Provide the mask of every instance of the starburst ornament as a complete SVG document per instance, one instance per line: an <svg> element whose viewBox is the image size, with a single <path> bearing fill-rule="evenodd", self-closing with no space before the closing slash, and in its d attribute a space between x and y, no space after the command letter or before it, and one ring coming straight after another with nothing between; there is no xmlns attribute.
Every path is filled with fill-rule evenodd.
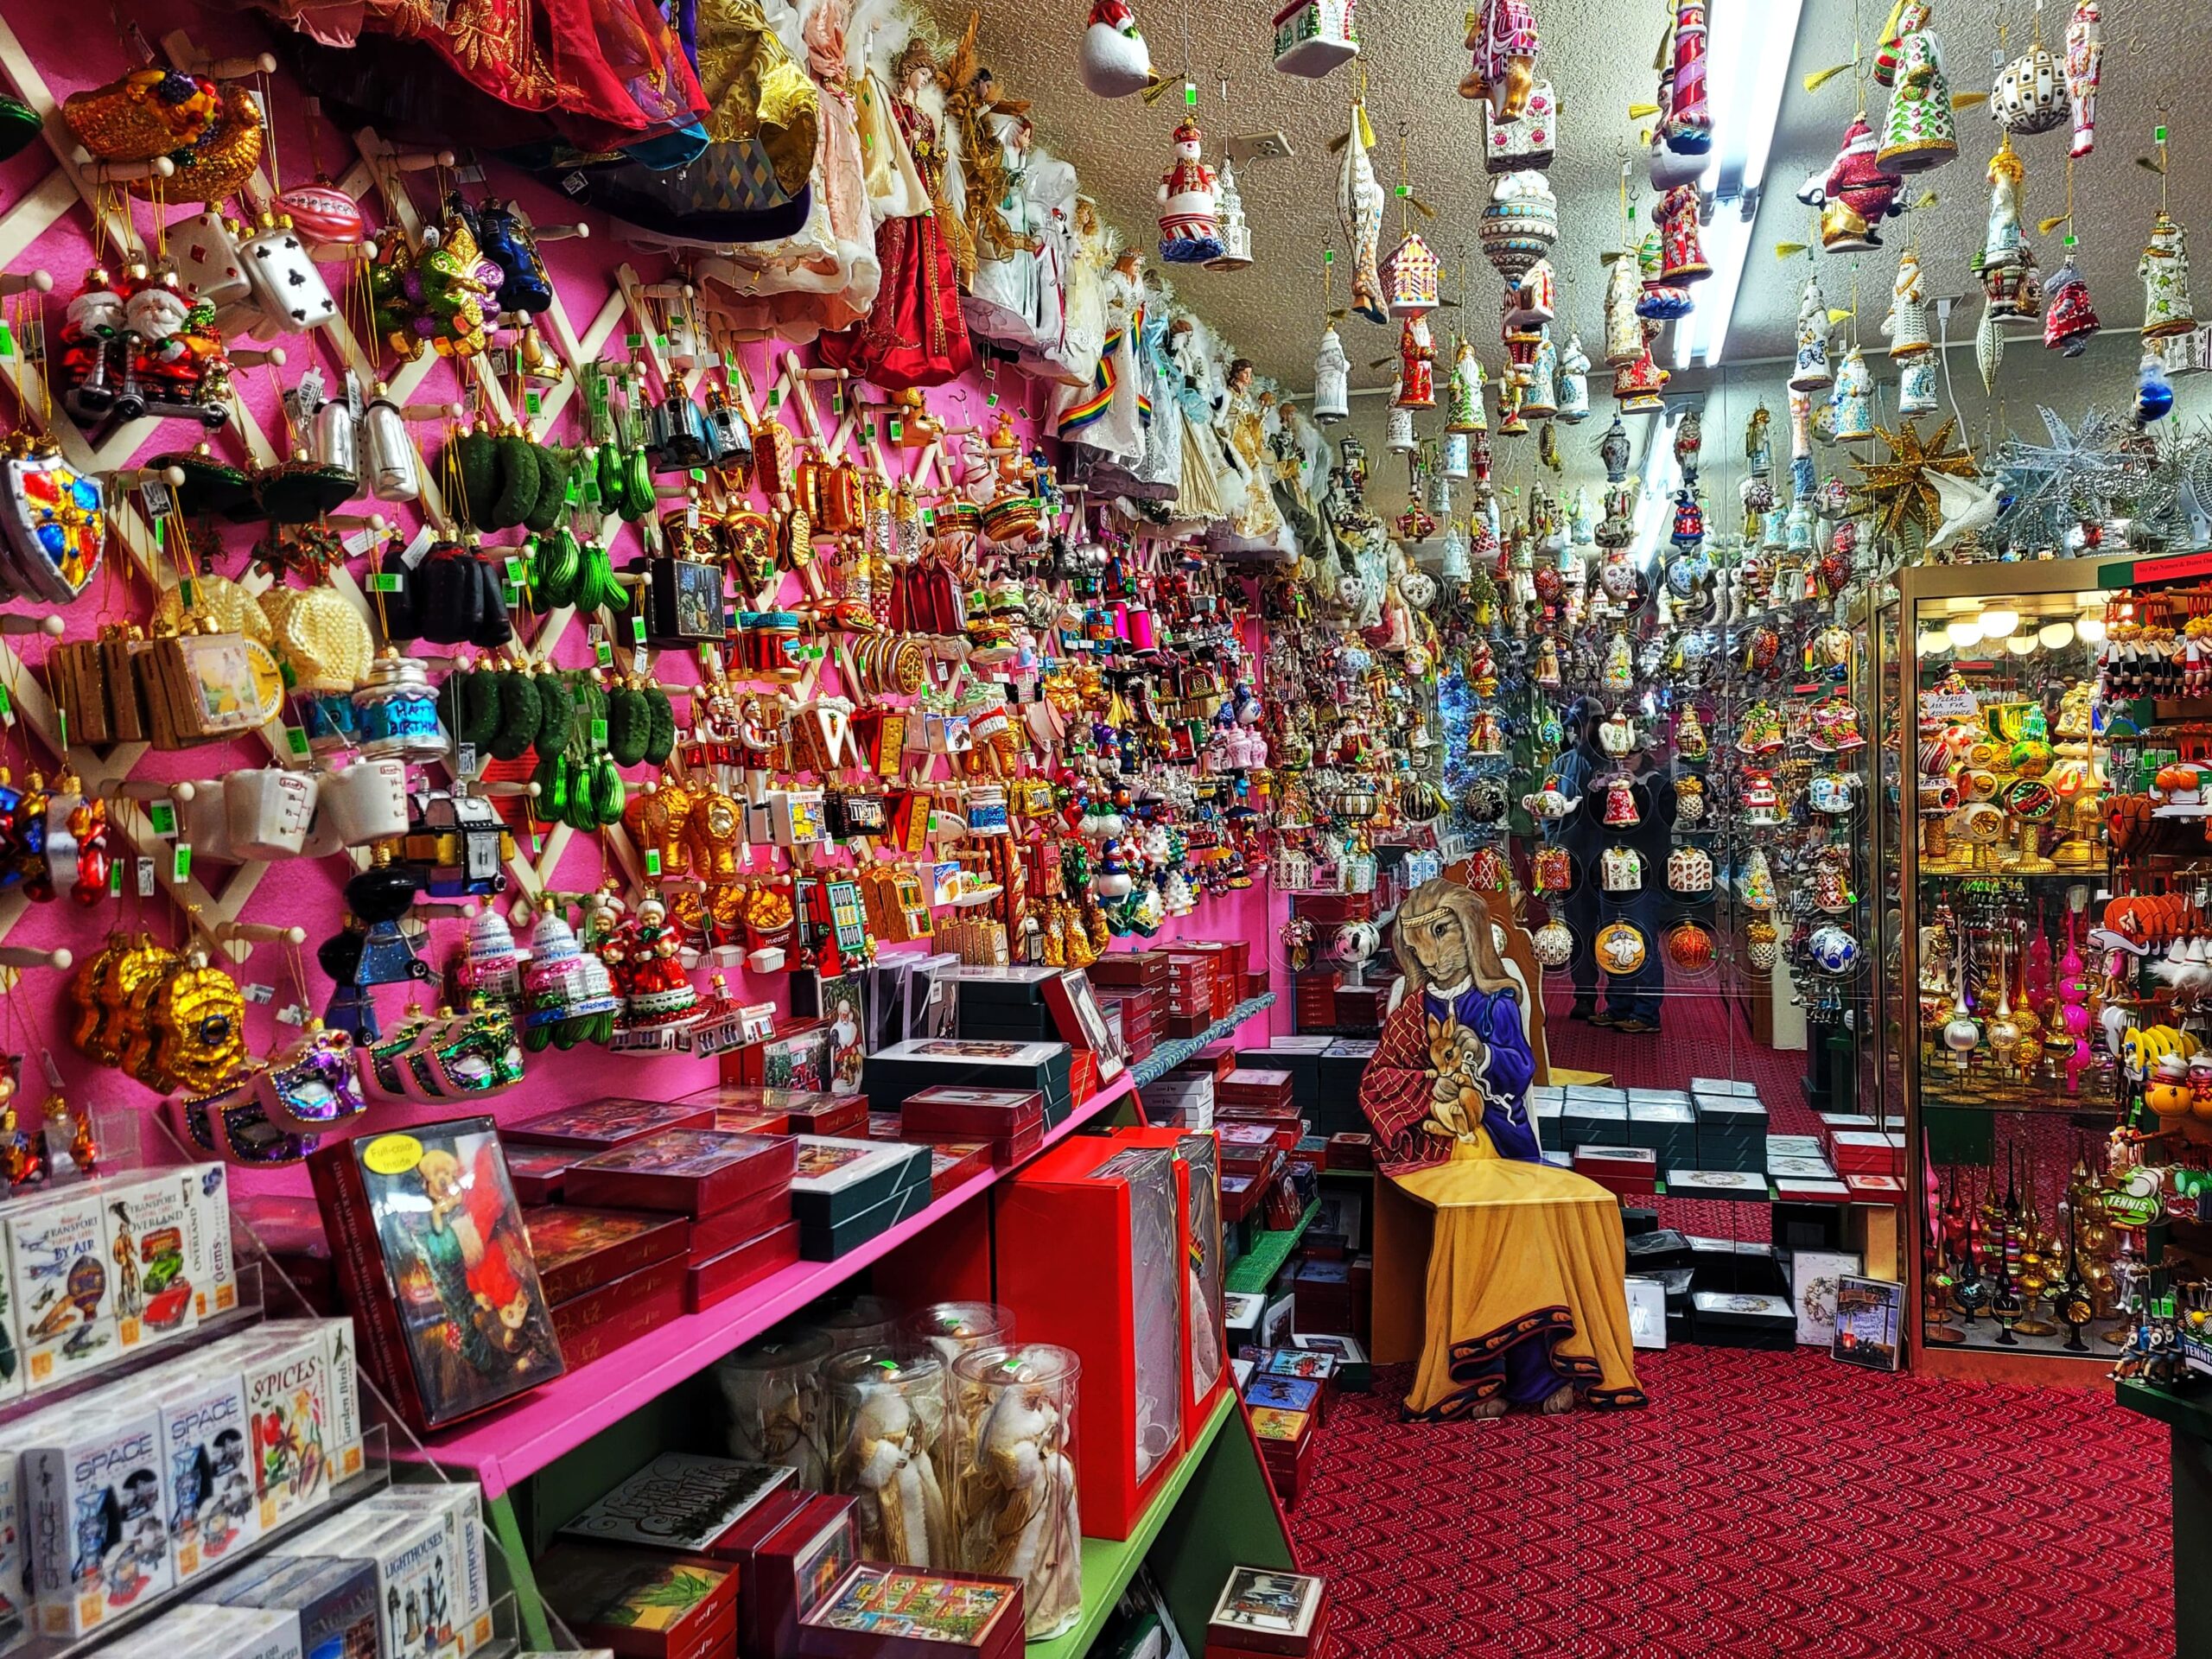
<svg viewBox="0 0 2212 1659"><path fill-rule="evenodd" d="M2083 525L2109 519L2122 504L2132 501L2146 470L2142 457L2129 454L2122 445L2133 434L2130 424L2111 411L2093 406L2072 428L2051 409L2037 406L2050 440L2043 445L2012 438L1999 450L1999 466L2013 502L1998 526L2013 541L2028 544L2063 541Z"/></svg>
<svg viewBox="0 0 2212 1659"><path fill-rule="evenodd" d="M1892 543L1903 542L1909 528L1916 527L1923 537L1942 518L1944 504L1930 477L1974 478L1978 471L1970 454L1948 448L1957 422L1947 419L1931 438L1923 442L1912 421L1906 420L1896 432L1877 425L1874 435L1891 452L1887 460L1853 463L1861 476L1849 510L1872 515L1878 533Z"/></svg>

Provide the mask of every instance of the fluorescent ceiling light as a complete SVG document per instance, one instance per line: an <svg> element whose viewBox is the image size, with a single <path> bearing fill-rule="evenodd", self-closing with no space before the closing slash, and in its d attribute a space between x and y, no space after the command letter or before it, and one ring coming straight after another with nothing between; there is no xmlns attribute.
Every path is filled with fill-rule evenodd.
<svg viewBox="0 0 2212 1659"><path fill-rule="evenodd" d="M1675 324L1675 369L1688 368L1694 357L1709 367L1718 366L1752 243L1754 225L1745 218L1738 203L1721 204L1701 237L1707 258L1713 274L1695 290L1695 310Z"/></svg>
<svg viewBox="0 0 2212 1659"><path fill-rule="evenodd" d="M1763 32L1752 68L1756 78L1748 86L1722 87L1728 95L1745 98L1745 130L1747 134L1742 184L1746 190L1760 186L1771 149L1801 16L1802 0L1779 0L1761 12Z"/></svg>

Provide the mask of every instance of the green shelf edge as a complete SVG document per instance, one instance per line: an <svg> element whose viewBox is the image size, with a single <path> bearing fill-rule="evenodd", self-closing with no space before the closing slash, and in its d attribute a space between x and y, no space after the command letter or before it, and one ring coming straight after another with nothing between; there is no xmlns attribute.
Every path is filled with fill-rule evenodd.
<svg viewBox="0 0 2212 1659"><path fill-rule="evenodd" d="M1160 1490L1128 1539L1120 1541L1084 1537L1081 1547L1082 1612L1075 1626L1049 1641L1028 1643L1024 1649L1026 1659L1077 1659L1087 1653L1114 1611L1121 1593L1132 1579L1238 1404L1233 1389L1220 1400L1201 1435Z"/></svg>
<svg viewBox="0 0 2212 1659"><path fill-rule="evenodd" d="M1318 1200L1309 1206L1291 1228L1259 1233L1252 1248L1230 1268L1224 1283L1226 1291L1242 1293L1263 1291L1287 1260L1295 1245L1315 1218L1320 1207Z"/></svg>

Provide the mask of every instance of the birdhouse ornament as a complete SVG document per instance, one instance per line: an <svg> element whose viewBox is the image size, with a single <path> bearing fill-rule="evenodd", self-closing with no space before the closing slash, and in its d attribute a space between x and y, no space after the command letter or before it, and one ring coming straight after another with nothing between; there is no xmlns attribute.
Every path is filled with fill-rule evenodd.
<svg viewBox="0 0 2212 1659"><path fill-rule="evenodd" d="M1821 234L1823 249L1832 252L1858 251L1881 246L1876 226L1898 212L1899 182L1878 166L1877 137L1861 109L1846 130L1838 154L1825 174L1809 176L1796 194L1800 200L1821 209Z"/></svg>
<svg viewBox="0 0 2212 1659"><path fill-rule="evenodd" d="M1219 257L1223 251L1216 214L1218 183L1215 171L1202 160L1202 131L1193 117L1186 114L1173 132L1174 161L1163 175L1155 194L1160 206L1160 247L1162 258L1171 263L1201 264Z"/></svg>
<svg viewBox="0 0 2212 1659"><path fill-rule="evenodd" d="M1086 88L1100 97L1119 98L1143 91L1152 81L1152 68L1148 48L1130 6L1123 0L1094 0L1079 52L1079 69Z"/></svg>
<svg viewBox="0 0 2212 1659"><path fill-rule="evenodd" d="M1356 26L1356 0L1288 0L1274 15L1274 66L1280 72L1305 78L1324 77L1340 64L1357 55L1359 46Z"/></svg>
<svg viewBox="0 0 2212 1659"><path fill-rule="evenodd" d="M1713 128L1707 92L1707 7L1703 0L1678 0L1675 9L1671 73L1662 96L1659 131L1669 149L1678 155L1701 156L1710 149Z"/></svg>
<svg viewBox="0 0 2212 1659"><path fill-rule="evenodd" d="M1910 5L1908 9L1923 10L1923 21L1898 37L1896 74L1877 160L1882 171L1895 177L1934 169L1956 158L1957 144L1951 89L1943 66L1942 44L1922 9Z"/></svg>
<svg viewBox="0 0 2212 1659"><path fill-rule="evenodd" d="M1383 271L1389 315L1395 318L1411 318L1437 308L1440 297L1440 266L1436 256L1417 232L1409 232L1388 258Z"/></svg>
<svg viewBox="0 0 2212 1659"><path fill-rule="evenodd" d="M1465 435L1487 430L1487 419L1484 404L1484 372L1471 343L1462 338L1458 343L1449 386L1450 400L1446 431L1451 434Z"/></svg>
<svg viewBox="0 0 2212 1659"><path fill-rule="evenodd" d="M1333 324L1325 327L1315 362L1313 416L1317 423L1332 424L1348 418L1348 381L1350 361Z"/></svg>
<svg viewBox="0 0 2212 1659"><path fill-rule="evenodd" d="M1493 117L1502 120L1519 119L1527 111L1535 83L1533 65L1541 43L1535 16L1528 0L1482 0L1468 12L1465 45L1473 55L1470 70L1459 86L1462 98L1486 99Z"/></svg>
<svg viewBox="0 0 2212 1659"><path fill-rule="evenodd" d="M2150 340L2193 332L2196 325L2190 297L2186 234L2163 207L2155 218L2150 238L2139 262L2138 273L2145 288L2145 318L2141 334Z"/></svg>
<svg viewBox="0 0 2212 1659"><path fill-rule="evenodd" d="M2070 104L2073 125L2069 155L2076 159L2090 154L2094 145L2096 97L2104 48L2101 9L2096 0L2078 0L2065 35L2064 83Z"/></svg>
<svg viewBox="0 0 2212 1659"><path fill-rule="evenodd" d="M1231 166L1226 159L1220 171L1217 219L1222 252L1206 263L1206 270L1232 270L1248 268L1252 263L1250 233Z"/></svg>

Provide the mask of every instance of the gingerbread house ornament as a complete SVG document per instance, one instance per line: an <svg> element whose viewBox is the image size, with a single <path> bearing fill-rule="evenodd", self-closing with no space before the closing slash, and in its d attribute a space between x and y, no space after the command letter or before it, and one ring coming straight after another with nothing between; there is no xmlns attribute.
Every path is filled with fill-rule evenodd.
<svg viewBox="0 0 2212 1659"><path fill-rule="evenodd" d="M1548 167L1556 156L1558 103L1554 87L1548 79L1533 80L1522 114L1508 119L1494 114L1485 100L1481 111L1485 171L1494 174Z"/></svg>
<svg viewBox="0 0 2212 1659"><path fill-rule="evenodd" d="M1280 72L1305 78L1319 78L1358 54L1359 46L1356 21L1356 0L1291 0L1274 14L1274 66Z"/></svg>
<svg viewBox="0 0 2212 1659"><path fill-rule="evenodd" d="M1348 387L1350 360L1333 324L1325 327L1315 362L1312 417L1320 424L1333 424L1349 417Z"/></svg>
<svg viewBox="0 0 2212 1659"><path fill-rule="evenodd" d="M1418 232L1408 232L1385 263L1382 272L1390 316L1401 319L1421 315L1437 308L1440 299L1440 266L1437 257Z"/></svg>
<svg viewBox="0 0 2212 1659"><path fill-rule="evenodd" d="M1235 270L1248 268L1252 263L1250 233L1230 163L1225 159L1218 175L1217 229L1223 251L1205 264L1205 269L1215 270Z"/></svg>
<svg viewBox="0 0 2212 1659"><path fill-rule="evenodd" d="M1202 159L1203 133L1194 118L1185 114L1173 131L1174 161L1164 174L1155 194L1160 207L1160 248L1162 259L1171 263L1202 264L1222 256L1223 250L1217 216L1218 175Z"/></svg>

